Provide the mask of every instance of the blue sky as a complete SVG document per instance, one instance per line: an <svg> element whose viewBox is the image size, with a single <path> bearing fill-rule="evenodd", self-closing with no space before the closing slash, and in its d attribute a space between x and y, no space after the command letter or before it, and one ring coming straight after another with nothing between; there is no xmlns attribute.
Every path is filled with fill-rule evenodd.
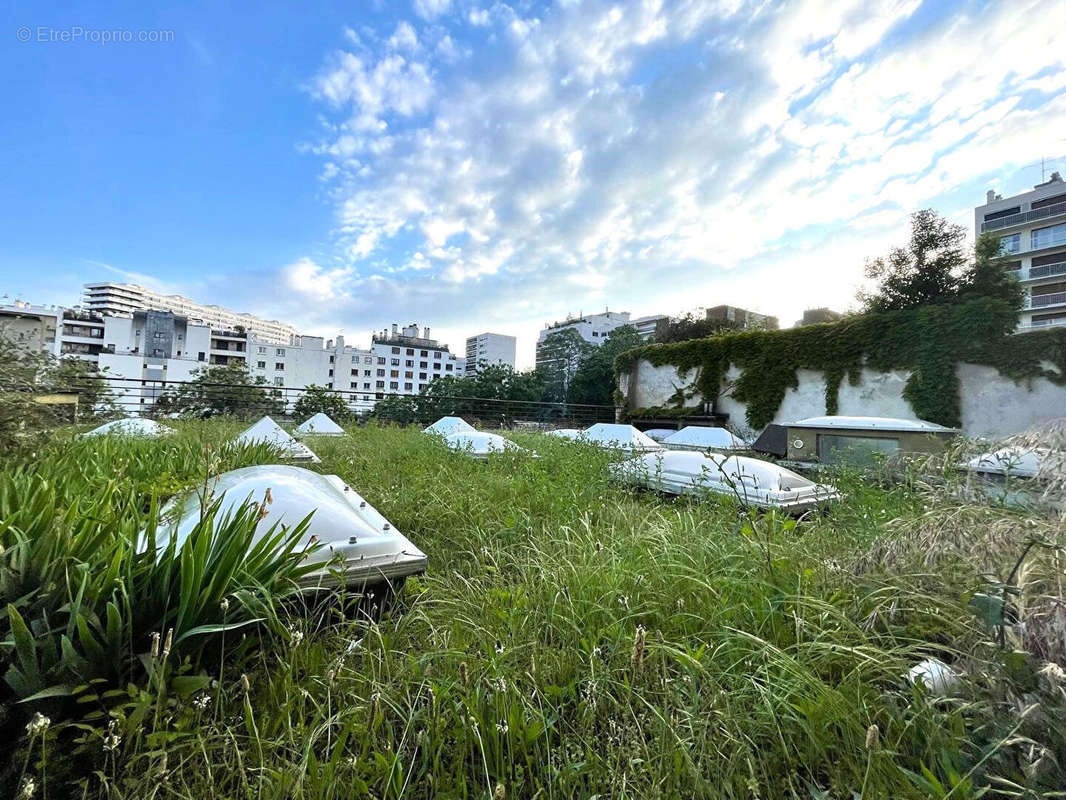
<svg viewBox="0 0 1066 800"><path fill-rule="evenodd" d="M729 303L779 315L789 325L807 306L847 307L861 281L863 261L905 238L907 213L930 205L968 227L987 187L1013 193L1040 181L1039 157L1066 168L1066 3L855 0L504 3L481 0L396 0L386 3L216 3L150 4L8 3L2 15L0 65L6 78L0 140L0 295L47 303L73 303L86 280L128 279L287 321L311 332L366 340L371 329L418 320L460 349L466 335L490 329L519 336L520 363L529 364L538 327L569 312L614 308L638 315ZM156 42L87 41L114 30L171 32Z"/></svg>

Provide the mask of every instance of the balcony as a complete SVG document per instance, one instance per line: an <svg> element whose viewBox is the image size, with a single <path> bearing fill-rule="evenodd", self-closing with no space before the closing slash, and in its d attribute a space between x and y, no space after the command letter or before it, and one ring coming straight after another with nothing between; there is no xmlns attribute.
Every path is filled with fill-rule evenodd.
<svg viewBox="0 0 1066 800"><path fill-rule="evenodd" d="M1027 269L1017 269L1012 271L1016 278L1022 282L1066 275L1066 260L1059 262L1031 267Z"/></svg>
<svg viewBox="0 0 1066 800"><path fill-rule="evenodd" d="M1054 319L1032 321L1031 324L1019 326L1018 332L1027 332L1039 330L1050 327L1066 325L1066 317Z"/></svg>
<svg viewBox="0 0 1066 800"><path fill-rule="evenodd" d="M1030 223L1035 221L1047 219L1066 214L1066 202L1064 202L1031 211L1020 213L981 223L981 233Z"/></svg>
<svg viewBox="0 0 1066 800"><path fill-rule="evenodd" d="M1025 306L1026 309L1044 308L1053 306L1066 305L1066 292L1057 292L1043 295L1034 295L1027 299Z"/></svg>

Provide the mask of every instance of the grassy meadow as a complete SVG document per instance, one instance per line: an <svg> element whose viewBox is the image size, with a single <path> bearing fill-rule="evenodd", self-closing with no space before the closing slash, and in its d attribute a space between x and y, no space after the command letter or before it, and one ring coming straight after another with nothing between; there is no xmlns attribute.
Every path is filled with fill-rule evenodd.
<svg viewBox="0 0 1066 800"><path fill-rule="evenodd" d="M292 589L302 558L284 552L292 532L278 531L273 546L244 561L256 506L231 519L209 515L188 548L149 560L135 545L167 498L217 472L276 459L267 447L235 449L224 444L244 425L219 420L177 424L179 435L159 441L79 440L62 430L6 454L0 467L0 586L3 604L0 797L109 798L788 798L1061 797L1066 780L1066 620L1062 521L989 505L960 504L951 471L919 479L917 471L877 479L839 471L829 476L847 498L827 513L796 520L772 513L750 514L726 500L675 500L608 484L606 467L613 454L534 433L506 434L543 457L502 454L482 463L457 455L418 430L374 425L352 429L350 438L307 440L323 461L309 468L342 476L429 556L429 569L388 602L339 596L311 602ZM929 656L949 663L960 679L947 697L903 679L908 669Z"/></svg>

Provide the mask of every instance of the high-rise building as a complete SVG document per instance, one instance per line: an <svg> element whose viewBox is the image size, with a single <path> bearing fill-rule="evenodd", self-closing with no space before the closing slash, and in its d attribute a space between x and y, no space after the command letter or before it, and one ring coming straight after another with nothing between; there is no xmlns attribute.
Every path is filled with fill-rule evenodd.
<svg viewBox="0 0 1066 800"><path fill-rule="evenodd" d="M464 361L450 352L448 346L430 338L430 330L427 326L422 332L417 324L412 323L400 330L396 324L392 325L391 332L386 329L372 337L371 352L374 363L374 390L378 399L386 395L399 394L409 395L418 394L436 378L452 376L461 378L464 373Z"/></svg>
<svg viewBox="0 0 1066 800"><path fill-rule="evenodd" d="M480 367L498 364L507 365L514 369L516 356L516 337L493 333L483 333L467 338L466 345L465 375L476 375Z"/></svg>
<svg viewBox="0 0 1066 800"><path fill-rule="evenodd" d="M1019 323L1019 330L1029 330L1054 325L1066 324L1066 184L1058 172L1054 172L1049 180L1035 186L1033 190L1005 198L990 190L986 196L986 203L975 208L975 228L977 236L990 232L999 237L1000 251L1005 268L1012 270L1019 280L1025 292L1024 306Z"/></svg>
<svg viewBox="0 0 1066 800"><path fill-rule="evenodd" d="M224 330L244 330L264 341L288 344L298 333L294 327L274 320L266 320L251 314L236 312L218 305L203 305L183 296L163 294L134 284L109 282L85 283L84 290L83 307L87 311L98 315L131 316L134 312L151 310L168 311L197 323Z"/></svg>

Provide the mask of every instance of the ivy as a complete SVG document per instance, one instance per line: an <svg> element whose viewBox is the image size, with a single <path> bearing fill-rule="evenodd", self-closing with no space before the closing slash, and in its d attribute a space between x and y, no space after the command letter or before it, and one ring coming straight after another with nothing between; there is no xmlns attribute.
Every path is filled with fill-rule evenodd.
<svg viewBox="0 0 1066 800"><path fill-rule="evenodd" d="M864 367L877 371L905 370L911 372L903 393L918 417L956 428L961 422L961 405L956 365L961 362L993 366L1002 374L1020 383L1041 377L1066 386L1066 329L1058 328L1012 336L1017 313L1003 302L981 297L961 304L927 306L908 310L857 315L839 322L807 326L783 331L747 331L676 343L648 345L620 354L615 363L616 376L629 371L632 380L636 364L643 359L655 366L674 366L683 379L692 375L693 390L705 402L714 402L720 394L725 376L731 365L741 370L731 392L735 400L746 404L748 425L762 428L774 418L789 388L799 388L797 369L819 371L825 375L825 405L829 415L838 411L839 389L845 379L857 386ZM631 416L641 416L641 409L631 409Z"/></svg>

